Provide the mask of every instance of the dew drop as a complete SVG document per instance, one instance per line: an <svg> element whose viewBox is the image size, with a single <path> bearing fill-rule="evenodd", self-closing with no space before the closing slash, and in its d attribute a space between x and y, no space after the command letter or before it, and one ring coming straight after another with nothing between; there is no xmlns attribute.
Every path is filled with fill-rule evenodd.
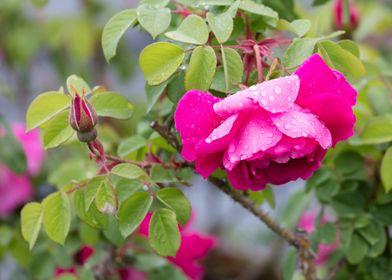
<svg viewBox="0 0 392 280"><path fill-rule="evenodd" d="M287 131L288 130L292 127L288 124L285 124L284 127Z"/></svg>
<svg viewBox="0 0 392 280"><path fill-rule="evenodd" d="M261 91L261 95L264 96L266 96L266 92L265 91Z"/></svg>
<svg viewBox="0 0 392 280"><path fill-rule="evenodd" d="M271 132L267 134L267 137L272 138L273 136L273 132L272 134Z"/></svg>
<svg viewBox="0 0 392 280"><path fill-rule="evenodd" d="M261 102L264 106L267 105L268 102L267 101L263 99Z"/></svg>
<svg viewBox="0 0 392 280"><path fill-rule="evenodd" d="M252 91L257 90L257 86L255 85L253 85L248 89Z"/></svg>
<svg viewBox="0 0 392 280"><path fill-rule="evenodd" d="M211 143L212 142L211 137L210 139L209 137L205 139L206 144L207 143Z"/></svg>
<svg viewBox="0 0 392 280"><path fill-rule="evenodd" d="M245 147L246 150L250 148L249 147L247 144Z"/></svg>
<svg viewBox="0 0 392 280"><path fill-rule="evenodd" d="M280 95L282 91L282 89L278 86L277 85L274 89L274 92L278 95Z"/></svg>
<svg viewBox="0 0 392 280"><path fill-rule="evenodd" d="M275 97L274 99L274 96L270 95L272 96L269 96L269 100L272 101L274 101Z"/></svg>

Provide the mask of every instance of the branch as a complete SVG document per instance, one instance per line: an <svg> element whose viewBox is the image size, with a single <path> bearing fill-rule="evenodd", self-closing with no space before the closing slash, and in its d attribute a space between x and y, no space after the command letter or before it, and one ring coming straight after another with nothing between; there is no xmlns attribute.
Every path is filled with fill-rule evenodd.
<svg viewBox="0 0 392 280"><path fill-rule="evenodd" d="M209 177L209 181L213 184L220 190L225 193L242 206L254 215L261 221L266 224L269 228L293 246L299 251L299 255L301 267L306 280L317 280L316 271L314 261L314 256L311 251L310 247L310 243L306 235L300 234L297 235L281 226L280 224L261 209L256 206L253 201L243 195L239 192L233 189L224 181L213 177ZM151 127L157 132L180 153L181 146L175 136L170 131L170 126L163 126L156 122L152 122Z"/></svg>

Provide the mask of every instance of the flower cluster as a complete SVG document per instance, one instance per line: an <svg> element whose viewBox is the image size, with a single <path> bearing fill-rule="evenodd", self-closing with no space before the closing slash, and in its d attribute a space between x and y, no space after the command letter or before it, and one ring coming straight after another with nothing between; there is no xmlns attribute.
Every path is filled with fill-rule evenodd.
<svg viewBox="0 0 392 280"><path fill-rule="evenodd" d="M27 170L26 174L20 175L16 174L6 166L0 164L0 217L3 218L8 216L18 207L32 198L33 192L33 188L29 176L34 176L38 174L40 170L45 154L40 138L38 130L33 130L26 134L24 125L18 124L13 124L12 129L14 134L22 146L27 159Z"/></svg>
<svg viewBox="0 0 392 280"><path fill-rule="evenodd" d="M261 190L269 183L280 185L299 178L307 179L318 169L327 149L352 135L355 118L352 107L356 102L357 92L338 71L330 69L320 56L315 54L306 61L290 76L280 78L255 85L222 99L197 90L191 90L182 97L175 112L175 124L183 142L182 157L189 161L195 161L197 172L206 178L219 167L226 169L229 180L234 187L242 190L246 189Z"/></svg>

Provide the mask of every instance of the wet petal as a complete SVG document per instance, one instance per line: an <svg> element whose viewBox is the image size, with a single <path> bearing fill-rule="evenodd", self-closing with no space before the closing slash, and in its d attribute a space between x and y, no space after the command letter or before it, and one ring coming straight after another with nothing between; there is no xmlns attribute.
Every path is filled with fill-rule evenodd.
<svg viewBox="0 0 392 280"><path fill-rule="evenodd" d="M232 170L239 161L249 159L255 154L261 151L265 151L276 144L282 138L282 134L274 125L267 112L263 111L257 111L249 114L247 118L229 146L224 156L223 163L226 169Z"/></svg>
<svg viewBox="0 0 392 280"><path fill-rule="evenodd" d="M212 153L226 149L228 145L231 141L237 131L246 117L246 114L237 114L229 117L224 121L216 128L212 132L211 134L202 141L200 141L196 147L197 154L206 153Z"/></svg>
<svg viewBox="0 0 392 280"><path fill-rule="evenodd" d="M260 107L272 113L279 112L283 112L288 110L296 100L299 88L299 79L295 74L290 76L284 77L268 81L258 84L252 86L235 94L230 96L215 104L214 105L214 109L217 114L224 116L226 116L242 112L255 110Z"/></svg>
<svg viewBox="0 0 392 280"><path fill-rule="evenodd" d="M227 172L228 179L233 187L239 190L246 190L250 189L254 191L261 190L265 188L267 183L268 183L267 178L264 178L262 173L260 173L257 180L252 174L249 166L247 166L248 163L244 161L240 163L233 169Z"/></svg>
<svg viewBox="0 0 392 280"><path fill-rule="evenodd" d="M323 94L333 94L344 98L348 104L353 105L356 103L357 92L346 80L342 74L335 70L330 69L329 67L318 54L314 54L299 67L295 73L300 78L300 87L298 97L296 103L302 106L304 102L308 97Z"/></svg>
<svg viewBox="0 0 392 280"><path fill-rule="evenodd" d="M317 95L307 98L303 105L320 118L327 127L331 133L333 142L333 145L340 141L348 138L353 135L354 131L354 125L356 120L351 105L342 97L330 94L326 94L322 95Z"/></svg>
<svg viewBox="0 0 392 280"><path fill-rule="evenodd" d="M183 146L182 155L186 160L192 161L196 159L195 145L209 135L213 130L213 129L219 125L222 119L218 116L216 114L213 109L213 105L220 100L220 99L211 95L195 90L191 90L184 95L179 102L174 116L176 128L180 134Z"/></svg>
<svg viewBox="0 0 392 280"><path fill-rule="evenodd" d="M201 175L206 179L209 176L218 168L221 167L222 163L223 156L224 152L216 152L218 153L214 153L197 155L196 162L195 161L196 168L196 172Z"/></svg>
<svg viewBox="0 0 392 280"><path fill-rule="evenodd" d="M287 112L279 113L275 114L271 114L271 118L273 122L281 132L288 136L292 138L309 137L315 139L325 149L331 147L332 143L331 133L328 129L316 116L311 113L307 113L302 109L299 106L295 105Z"/></svg>

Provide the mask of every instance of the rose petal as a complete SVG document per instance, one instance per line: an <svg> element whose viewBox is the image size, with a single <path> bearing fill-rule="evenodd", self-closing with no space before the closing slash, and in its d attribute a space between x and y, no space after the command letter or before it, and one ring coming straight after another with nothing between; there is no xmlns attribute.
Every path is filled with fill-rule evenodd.
<svg viewBox="0 0 392 280"><path fill-rule="evenodd" d="M333 142L333 145L340 141L348 138L353 135L354 131L354 126L356 119L351 106L343 97L330 94L326 94L322 95L309 96L303 104L313 113L319 117L327 127L331 133Z"/></svg>
<svg viewBox="0 0 392 280"><path fill-rule="evenodd" d="M290 76L284 77L268 81L258 84L252 86L235 94L230 96L215 104L214 105L214 109L216 113L222 116L226 116L242 112L255 110L260 107L268 111L273 113L287 111L292 105L297 97L299 86L299 79L295 74Z"/></svg>
<svg viewBox="0 0 392 280"><path fill-rule="evenodd" d="M261 171L257 179L253 178L253 177L249 168L249 163L246 161L242 161L231 170L227 170L227 176L229 181L233 187L239 190L245 190L250 189L256 191L264 189L268 182L267 178L263 177L263 173Z"/></svg>
<svg viewBox="0 0 392 280"><path fill-rule="evenodd" d="M237 131L240 127L246 117L246 114L237 114L229 117L216 128L212 132L204 141L200 141L196 147L197 154L208 153L212 153L226 149L229 144Z"/></svg>
<svg viewBox="0 0 392 280"><path fill-rule="evenodd" d="M241 160L245 160L250 158L255 154L261 151L265 151L276 144L281 138L282 134L275 126L266 112L262 110L250 113L242 126L234 138L224 156L223 163L226 169L232 170L237 163Z"/></svg>
<svg viewBox="0 0 392 280"><path fill-rule="evenodd" d="M316 116L310 113L305 113L303 109L296 105L295 105L287 112L278 113L274 114L270 114L271 118L273 122L281 132L288 136L292 138L306 137L310 137L318 141L321 146L325 149L331 147L332 143L331 133L325 125L321 122L320 122Z"/></svg>
<svg viewBox="0 0 392 280"><path fill-rule="evenodd" d="M217 168L221 167L222 163L223 156L224 152L217 152L219 153L203 154L197 155L195 164L196 166L196 172L201 175L202 175L204 179L205 179L213 173Z"/></svg>
<svg viewBox="0 0 392 280"><path fill-rule="evenodd" d="M357 92L346 80L342 74L335 70L330 69L328 66L318 54L314 54L297 69L295 73L300 78L300 87L296 103L304 107L303 103L307 97L323 94L333 94L344 98L348 104L353 105L356 103Z"/></svg>
<svg viewBox="0 0 392 280"><path fill-rule="evenodd" d="M183 145L182 155L186 160L191 161L195 160L196 156L195 147L198 142L208 136L213 130L216 127L220 124L221 118L217 116L213 109L213 104L219 101L220 99L211 95L195 90L191 90L184 95L179 102L174 116L176 128L180 134Z"/></svg>
<svg viewBox="0 0 392 280"><path fill-rule="evenodd" d="M308 179L313 173L316 170L320 167L322 158L324 157L327 150L322 149L318 146L314 152L310 154L303 157L297 159L293 159L286 163L281 164L271 161L269 166L262 170L268 179L268 182L277 185L283 184L300 178L304 179Z"/></svg>

